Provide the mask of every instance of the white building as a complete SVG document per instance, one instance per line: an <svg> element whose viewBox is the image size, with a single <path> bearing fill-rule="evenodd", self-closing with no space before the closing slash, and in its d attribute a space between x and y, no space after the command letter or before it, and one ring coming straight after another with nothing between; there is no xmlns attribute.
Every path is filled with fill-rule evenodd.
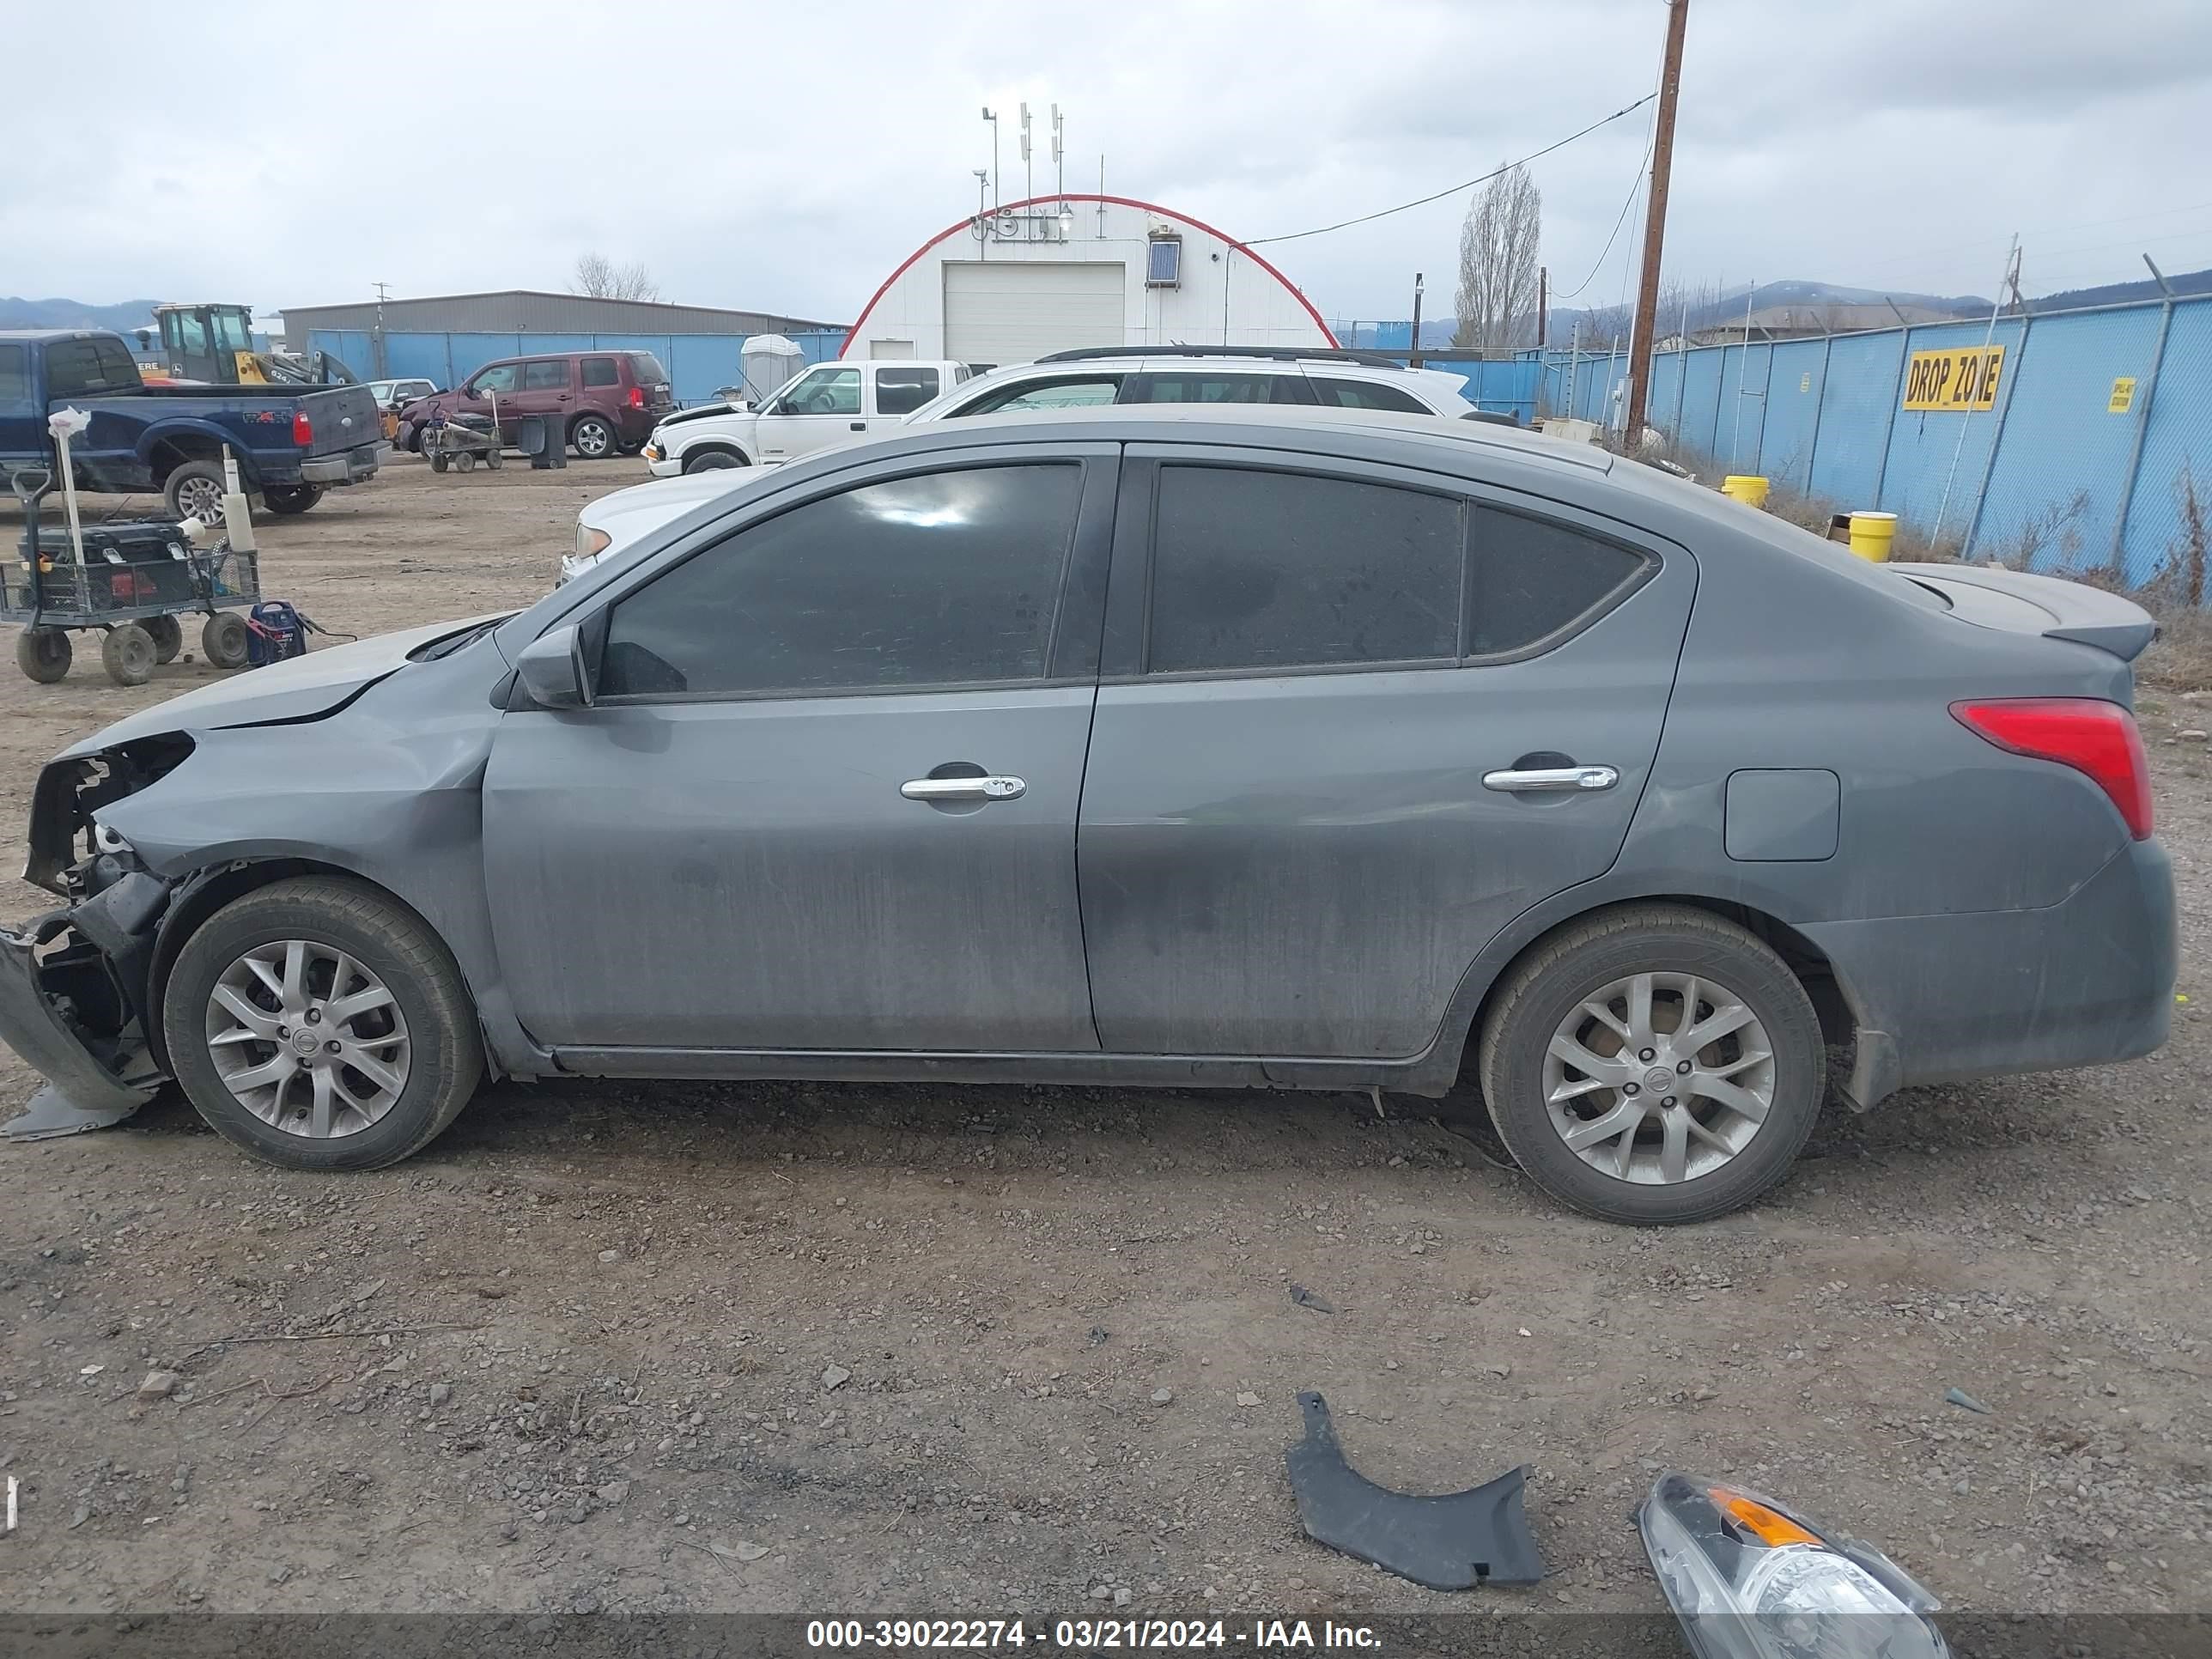
<svg viewBox="0 0 2212 1659"><path fill-rule="evenodd" d="M1023 200L954 223L918 248L878 289L847 337L841 356L945 359L989 365L1030 361L1053 351L1081 347L1224 343L1334 347L1338 342L1309 301L1264 257L1204 222L1158 205L1120 197L1074 193Z"/></svg>

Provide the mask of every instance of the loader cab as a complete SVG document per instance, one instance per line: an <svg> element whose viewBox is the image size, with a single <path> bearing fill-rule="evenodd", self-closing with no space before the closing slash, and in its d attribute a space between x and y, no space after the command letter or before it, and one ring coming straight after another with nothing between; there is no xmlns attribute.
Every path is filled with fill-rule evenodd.
<svg viewBox="0 0 2212 1659"><path fill-rule="evenodd" d="M167 305L155 307L161 361L172 378L215 384L265 384L269 382L254 348L250 309L241 305Z"/></svg>

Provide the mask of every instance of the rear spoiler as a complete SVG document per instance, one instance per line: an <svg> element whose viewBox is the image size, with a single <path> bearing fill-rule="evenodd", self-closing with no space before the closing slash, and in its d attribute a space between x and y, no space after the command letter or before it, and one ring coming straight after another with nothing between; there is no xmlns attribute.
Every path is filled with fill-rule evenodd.
<svg viewBox="0 0 2212 1659"><path fill-rule="evenodd" d="M2126 662L2135 659L2158 635L2158 623L2142 607L2121 595L2080 582L1980 564L1896 562L1889 567L1946 599L1960 619L1981 626L2069 641L2102 649Z"/></svg>

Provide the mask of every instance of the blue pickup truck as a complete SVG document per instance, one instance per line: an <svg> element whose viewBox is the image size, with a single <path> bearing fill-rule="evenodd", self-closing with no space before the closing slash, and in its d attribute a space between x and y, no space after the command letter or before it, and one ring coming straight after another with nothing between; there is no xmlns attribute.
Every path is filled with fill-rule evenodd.
<svg viewBox="0 0 2212 1659"><path fill-rule="evenodd" d="M223 489L222 453L227 445L237 458L243 486L277 514L300 514L313 507L329 487L357 483L374 477L385 452L374 397L367 386L145 385L127 344L115 334L89 331L0 331L0 481L16 468L52 465L55 455L46 422L51 411L73 406L90 415L89 427L71 442L73 470L80 490L112 494L161 491L173 517L219 518Z"/></svg>

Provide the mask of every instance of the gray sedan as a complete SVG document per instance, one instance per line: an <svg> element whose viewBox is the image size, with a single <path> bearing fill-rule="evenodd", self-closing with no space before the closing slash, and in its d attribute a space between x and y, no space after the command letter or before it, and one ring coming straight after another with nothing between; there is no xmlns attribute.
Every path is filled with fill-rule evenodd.
<svg viewBox="0 0 2212 1659"><path fill-rule="evenodd" d="M1869 565L1793 526L1629 461L1491 427L1266 409L1080 411L951 422L814 459L698 507L520 614L322 651L141 712L62 754L36 785L28 874L68 902L0 945L0 1032L53 1080L30 1127L104 1121L173 1078L216 1131L273 1163L330 1171L391 1164L437 1136L486 1076L875 1079L1395 1091L1437 1097L1471 1079L1521 1166L1563 1202L1625 1222L1687 1222L1736 1208L1783 1178L1831 1087L1861 1110L1911 1085L2128 1059L2164 1041L2175 970L2174 901L2131 712L2131 660L2154 631L2135 605L2082 586L1990 568Z"/></svg>

